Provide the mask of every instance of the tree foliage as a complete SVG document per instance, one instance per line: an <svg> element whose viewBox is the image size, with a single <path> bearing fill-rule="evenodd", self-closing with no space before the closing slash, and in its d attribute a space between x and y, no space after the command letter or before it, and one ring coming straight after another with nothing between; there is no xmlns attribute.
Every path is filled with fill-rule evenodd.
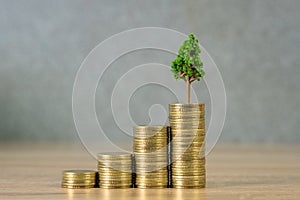
<svg viewBox="0 0 300 200"><path fill-rule="evenodd" d="M182 43L178 52L178 55L176 59L172 61L171 68L172 72L174 73L174 77L178 80L179 79L183 79L190 84L191 83L196 80L199 81L203 76L204 78L205 73L203 70L203 64L199 56L201 52L198 42L198 39L196 38L194 34L190 34L187 40L186 40Z"/></svg>

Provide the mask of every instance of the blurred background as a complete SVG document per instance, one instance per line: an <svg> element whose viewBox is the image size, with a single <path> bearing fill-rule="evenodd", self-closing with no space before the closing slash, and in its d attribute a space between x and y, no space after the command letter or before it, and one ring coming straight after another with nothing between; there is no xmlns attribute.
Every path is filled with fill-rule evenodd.
<svg viewBox="0 0 300 200"><path fill-rule="evenodd" d="M129 1L55 0L51 1L41 0L0 0L0 141L79 141L72 116L72 90L77 70L88 53L99 43L112 35L132 28L153 26L173 29L186 34L193 32L215 61L223 77L227 94L227 116L220 142L253 143L298 143L300 139L300 105L300 65L300 0L294 0L197 0L183 1L177 0ZM121 61L114 63L115 67L124 65L130 67L137 63L157 62L169 64L175 55L149 51L132 53ZM108 87L104 87L97 92L97 113L101 112L101 92L105 92ZM107 127L113 126L112 122L106 121ZM144 92L152 89L144 87ZM204 92L204 100L209 95ZM151 88L158 92L159 88ZM143 93L136 94L137 98Z"/></svg>

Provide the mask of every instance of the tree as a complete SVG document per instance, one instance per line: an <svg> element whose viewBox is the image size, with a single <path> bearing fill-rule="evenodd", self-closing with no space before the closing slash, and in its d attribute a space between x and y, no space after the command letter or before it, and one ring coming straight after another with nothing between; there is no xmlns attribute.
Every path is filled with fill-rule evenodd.
<svg viewBox="0 0 300 200"><path fill-rule="evenodd" d="M189 105L190 101L190 89L191 83L197 80L198 82L203 76L204 78L205 73L203 70L203 64L199 56L199 55L201 51L198 43L198 39L196 38L194 34L189 34L188 39L183 42L180 47L177 58L173 60L171 66L171 70L174 74L174 76L177 80L182 79L186 82L186 101Z"/></svg>

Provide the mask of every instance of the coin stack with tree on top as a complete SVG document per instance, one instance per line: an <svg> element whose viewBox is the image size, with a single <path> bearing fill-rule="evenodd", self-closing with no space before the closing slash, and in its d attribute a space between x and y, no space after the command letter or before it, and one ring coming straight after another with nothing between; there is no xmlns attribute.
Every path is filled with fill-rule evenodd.
<svg viewBox="0 0 300 200"><path fill-rule="evenodd" d="M176 79L183 79L186 84L186 104L169 104L169 119L172 132L172 186L176 188L198 188L205 187L206 180L205 161L205 115L204 104L190 104L190 91L191 83L195 81L199 81L204 77L203 64L199 56L201 51L198 43L198 39L192 34L190 34L188 40L184 41L180 47L177 58L172 62L171 69Z"/></svg>

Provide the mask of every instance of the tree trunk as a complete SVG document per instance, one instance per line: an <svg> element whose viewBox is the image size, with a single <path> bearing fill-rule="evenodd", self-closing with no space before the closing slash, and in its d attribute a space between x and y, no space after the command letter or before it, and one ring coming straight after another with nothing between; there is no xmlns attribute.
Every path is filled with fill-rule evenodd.
<svg viewBox="0 0 300 200"><path fill-rule="evenodd" d="M190 104L190 84L189 80L186 80L186 103L189 104Z"/></svg>

